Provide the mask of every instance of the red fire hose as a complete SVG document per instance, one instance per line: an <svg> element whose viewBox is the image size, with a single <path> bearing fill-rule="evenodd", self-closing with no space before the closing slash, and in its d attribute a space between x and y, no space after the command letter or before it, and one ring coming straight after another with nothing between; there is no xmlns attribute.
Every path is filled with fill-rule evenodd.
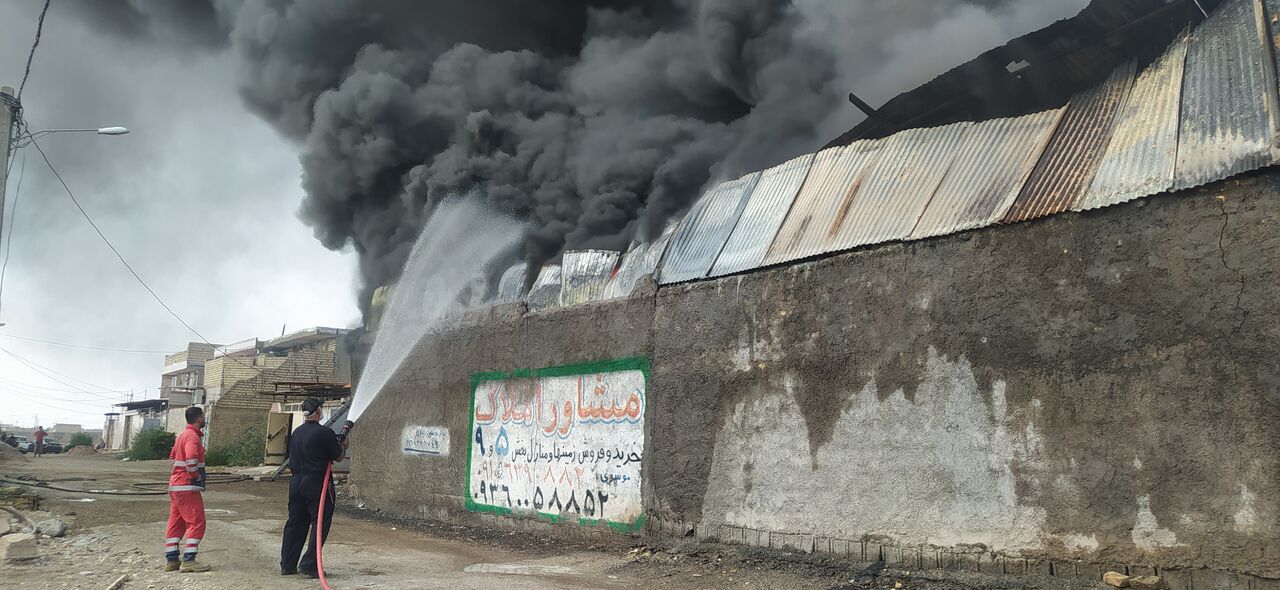
<svg viewBox="0 0 1280 590"><path fill-rule="evenodd" d="M319 502L316 525L316 547L317 571L321 586L326 590L332 590L327 581L324 569L322 550L324 539L324 517L326 501L331 482L332 464L337 461L331 461L327 466L322 485L322 489ZM342 461L346 454L346 437L354 426L354 421L346 420L338 440L343 443L342 450L337 460Z"/></svg>
<svg viewBox="0 0 1280 590"><path fill-rule="evenodd" d="M321 586L326 590L332 590L328 583L326 578L322 553L322 548L324 540L324 520L327 492L330 486L331 477L332 463L330 463L326 470L322 485L322 491L320 496L316 526L316 549L317 571Z"/></svg>

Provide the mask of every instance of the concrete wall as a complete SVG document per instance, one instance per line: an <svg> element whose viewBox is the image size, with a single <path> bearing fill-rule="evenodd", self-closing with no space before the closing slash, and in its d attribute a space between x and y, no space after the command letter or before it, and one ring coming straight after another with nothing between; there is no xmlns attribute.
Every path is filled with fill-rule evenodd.
<svg viewBox="0 0 1280 590"><path fill-rule="evenodd" d="M354 436L353 482L362 501L393 513L475 521L466 506L472 375L640 356L651 360L645 417L644 506L650 528L732 541L851 553L919 562L957 550L1005 566L1006 558L1217 569L1280 579L1280 202L1280 174L1274 172L1100 210L905 244L894 244L719 280L667 287L654 294L530 315L511 305L472 315L422 342L403 369L363 416ZM412 425L446 427L451 439L449 456L414 456L401 452L398 433ZM496 525L539 526L540 519L486 519Z"/></svg>

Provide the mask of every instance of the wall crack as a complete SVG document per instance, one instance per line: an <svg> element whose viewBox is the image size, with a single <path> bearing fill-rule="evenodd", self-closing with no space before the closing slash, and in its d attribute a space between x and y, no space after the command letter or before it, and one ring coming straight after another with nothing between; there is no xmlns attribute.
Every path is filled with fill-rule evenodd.
<svg viewBox="0 0 1280 590"><path fill-rule="evenodd" d="M1229 338L1236 336L1243 330L1249 312L1242 305L1242 300L1246 287L1246 281L1242 272L1228 263L1226 258L1225 235L1229 224L1230 216L1225 206L1226 196L1220 195L1215 198L1218 203L1222 219L1222 225L1220 229L1218 240L1219 257L1223 267L1235 274L1239 285L1235 298L1234 307L1240 314L1240 320L1228 335Z"/></svg>

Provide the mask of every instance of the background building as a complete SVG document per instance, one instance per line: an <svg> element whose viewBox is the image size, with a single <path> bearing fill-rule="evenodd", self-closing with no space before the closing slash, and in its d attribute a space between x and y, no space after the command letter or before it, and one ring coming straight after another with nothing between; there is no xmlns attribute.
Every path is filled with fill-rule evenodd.
<svg viewBox="0 0 1280 590"><path fill-rule="evenodd" d="M345 329L314 327L265 341L254 338L216 349L213 358L205 364L204 387L208 426L208 446L212 448L233 443L249 435L258 436L265 442L268 415L275 400L271 396L277 389L276 383L348 384L351 379L351 361L342 338L347 333Z"/></svg>

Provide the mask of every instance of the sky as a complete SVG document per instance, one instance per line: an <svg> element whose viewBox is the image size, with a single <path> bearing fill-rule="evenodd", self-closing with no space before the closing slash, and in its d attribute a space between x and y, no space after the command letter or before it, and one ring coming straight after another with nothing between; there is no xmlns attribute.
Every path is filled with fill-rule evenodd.
<svg viewBox="0 0 1280 590"><path fill-rule="evenodd" d="M442 203L471 199L523 221L521 257L536 268L572 248L620 249L666 225L711 183L781 162L822 145L862 117L844 98L849 89L876 105L1007 40L1076 13L1087 0L586 0L552 14L519 0L378 0L247 2L236 0L64 0L53 2L23 100L31 128L127 126L130 135L52 134L40 142L92 218L143 278L178 314L215 344L316 326L351 327L358 323L360 294L397 280L411 247ZM163 355L79 349L31 341L37 339L93 347L177 352L196 339L134 280L77 210L32 146L16 154L6 225L16 228L0 309L0 422L98 424L115 401L157 396ZM0 2L0 83L18 87L42 2Z"/></svg>
<svg viewBox="0 0 1280 590"><path fill-rule="evenodd" d="M208 52L159 51L91 30L53 3L22 99L31 129L126 126L130 135L55 134L39 142L85 209L144 280L187 322L215 344L269 336L313 326L352 327L358 323L354 255L325 249L295 214L302 198L297 148L244 108L236 90L232 51ZM9 182L4 225L15 228L0 309L0 423L76 423L99 429L111 404L127 398L157 397L163 355L84 350L23 340L19 337L98 347L177 352L197 338L178 323L137 283L85 221L33 147L18 150ZM38 2L0 2L0 85L18 86L35 30Z"/></svg>

